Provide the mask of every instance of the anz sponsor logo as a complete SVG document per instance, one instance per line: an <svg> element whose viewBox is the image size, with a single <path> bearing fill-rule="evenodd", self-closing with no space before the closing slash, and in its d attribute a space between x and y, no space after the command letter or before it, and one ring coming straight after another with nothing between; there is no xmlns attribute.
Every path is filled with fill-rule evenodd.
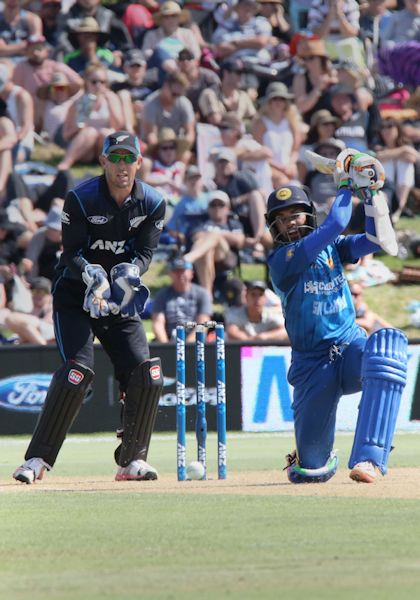
<svg viewBox="0 0 420 600"><path fill-rule="evenodd" d="M108 222L108 218L106 216L100 215L96 215L98 216L88 216L87 218L89 222L95 225L102 225L107 223Z"/></svg>
<svg viewBox="0 0 420 600"><path fill-rule="evenodd" d="M44 373L34 373L36 374L18 375L0 380L0 406L8 410L22 412L37 413L41 412L51 380L52 375Z"/></svg>
<svg viewBox="0 0 420 600"><path fill-rule="evenodd" d="M113 252L115 254L122 254L125 252L125 248L126 240L113 241L107 240L98 239L90 246L90 250L100 250Z"/></svg>

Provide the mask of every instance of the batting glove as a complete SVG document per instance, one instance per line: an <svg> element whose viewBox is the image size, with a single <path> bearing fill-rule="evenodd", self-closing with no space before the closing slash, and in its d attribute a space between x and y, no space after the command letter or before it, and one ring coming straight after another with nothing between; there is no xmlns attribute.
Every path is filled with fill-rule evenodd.
<svg viewBox="0 0 420 600"><path fill-rule="evenodd" d="M110 273L111 283L111 300L110 307L112 312L116 314L119 312L124 317L129 317L140 316L149 297L150 293L149 289L141 282L139 269L137 265L129 263L120 263L112 268Z"/></svg>
<svg viewBox="0 0 420 600"><path fill-rule="evenodd" d="M85 267L82 278L86 286L83 308L92 318L96 318L108 316L110 312L109 302L108 301L111 295L111 291L106 272L101 265L94 264L90 264Z"/></svg>
<svg viewBox="0 0 420 600"><path fill-rule="evenodd" d="M334 173L334 179L338 189L344 188L348 188L355 192L368 189L372 191L377 191L383 187L385 179L384 169L381 163L375 158L368 154L361 153L353 149L346 149L339 154L336 160L336 165Z"/></svg>

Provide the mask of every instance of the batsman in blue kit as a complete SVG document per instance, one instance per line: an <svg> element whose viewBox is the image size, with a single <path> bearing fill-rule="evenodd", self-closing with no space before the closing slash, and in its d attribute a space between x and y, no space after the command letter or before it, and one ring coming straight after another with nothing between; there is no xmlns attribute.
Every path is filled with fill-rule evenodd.
<svg viewBox="0 0 420 600"><path fill-rule="evenodd" d="M386 474L401 396L406 380L407 358L407 338L400 330L392 328L381 329L369 336L356 324L351 295L342 264L356 262L360 257L382 249L396 255L397 244L385 201L378 192L385 181L381 163L370 156L347 148L338 157L332 173L338 188L336 198L325 221L317 228L314 205L302 189L291 185L273 191L268 198L266 220L275 246L268 259L270 275L274 289L281 299L286 327L292 345L292 360L287 379L294 389L293 407L296 449L287 456L287 475L291 483L316 483L328 481L337 471L338 458L333 449L337 406L342 395L362 391L354 440L349 462L350 478L356 482L373 483L379 474ZM363 199L365 207L365 234L342 235L351 218L353 193Z"/></svg>
<svg viewBox="0 0 420 600"><path fill-rule="evenodd" d="M43 477L44 471L52 468L68 431L80 408L94 376L94 337L98 339L112 361L123 401L121 441L115 452L117 467L116 481L157 479L157 470L146 461L163 383L160 358L150 358L149 348L140 316L150 292L140 278L148 269L161 234L165 212L165 201L157 191L135 177L142 160L138 138L125 131L118 131L105 138L100 161L104 174L82 183L69 192L65 200L62 216L63 251L57 266L53 289L53 305L55 336L63 363L53 376L40 417L25 455L25 462L12 474L16 480L30 485Z"/></svg>

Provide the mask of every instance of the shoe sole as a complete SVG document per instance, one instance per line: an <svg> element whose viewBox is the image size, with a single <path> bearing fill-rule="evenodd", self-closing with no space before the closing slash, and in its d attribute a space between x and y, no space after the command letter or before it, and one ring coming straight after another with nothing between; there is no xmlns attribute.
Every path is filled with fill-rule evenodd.
<svg viewBox="0 0 420 600"><path fill-rule="evenodd" d="M34 480L31 480L26 476L22 474L16 474L18 475L13 475L14 479L17 481L27 484L27 485L35 483L34 482Z"/></svg>
<svg viewBox="0 0 420 600"><path fill-rule="evenodd" d="M359 483L374 483L376 479L375 477L360 469L353 469L350 473L349 477L354 481L358 482Z"/></svg>
<svg viewBox="0 0 420 600"><path fill-rule="evenodd" d="M157 473L149 472L142 476L129 476L119 475L117 474L115 478L116 481L144 481L155 480L159 479Z"/></svg>

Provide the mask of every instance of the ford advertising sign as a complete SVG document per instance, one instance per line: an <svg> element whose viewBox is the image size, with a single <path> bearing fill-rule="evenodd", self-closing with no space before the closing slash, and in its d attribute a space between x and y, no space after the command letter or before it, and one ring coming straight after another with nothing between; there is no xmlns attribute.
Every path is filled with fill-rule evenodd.
<svg viewBox="0 0 420 600"><path fill-rule="evenodd" d="M18 375L0 380L0 406L6 409L14 411L32 413L37 413L41 412L48 389L52 378L52 374L44 373L35 373L33 374Z"/></svg>

